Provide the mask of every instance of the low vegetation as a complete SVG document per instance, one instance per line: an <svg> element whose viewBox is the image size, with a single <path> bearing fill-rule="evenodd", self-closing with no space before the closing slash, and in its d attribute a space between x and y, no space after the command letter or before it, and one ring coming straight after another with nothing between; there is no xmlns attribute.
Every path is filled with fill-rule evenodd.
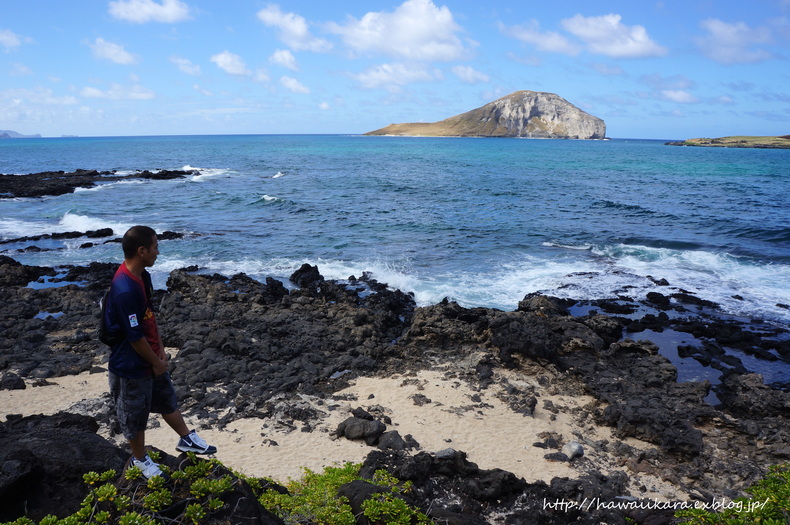
<svg viewBox="0 0 790 525"><path fill-rule="evenodd" d="M359 479L360 464L347 463L340 467L327 467L321 474L305 469L301 480L292 480L287 484L288 494L283 494L275 490L269 489L262 493L260 500L263 506L280 517L288 524L307 524L352 525L356 523L354 513L347 499L338 495L338 490L341 486ZM371 522L403 525L425 523L432 523L427 516L409 506L398 496L408 493L411 488L410 482L402 483L383 469L375 473L373 480L364 480L384 489L363 502L362 507L363 513Z"/></svg>
<svg viewBox="0 0 790 525"><path fill-rule="evenodd" d="M783 136L732 136L717 138L698 138L690 139L671 144L675 145L709 147L748 148L764 148L769 149L780 148L778 149L790 148L790 134Z"/></svg>
<svg viewBox="0 0 790 525"><path fill-rule="evenodd" d="M190 453L176 470L162 467L167 476L145 480L139 468L128 468L120 478L114 470L87 473L82 477L90 489L77 512L65 518L50 515L37 522L25 517L3 525L203 525L217 522L213 518L227 507L225 496L246 482L265 509L290 524L352 525L356 523L355 513L347 499L338 493L341 486L362 479L359 474L361 465L350 463L325 468L321 474L305 469L302 479L287 482L287 493L272 480L252 478L229 471L217 459L203 460ZM764 525L790 525L790 463L770 468L768 475L754 486L746 490L751 496L723 502L717 507L678 511L675 516L684 524L729 525L743 525L757 523ZM375 486L372 494L361 506L360 512L373 523L413 525L433 523L426 515L408 505L403 498L412 489L409 482L402 482L384 470L378 470L372 480L362 480ZM150 453L157 462L156 453Z"/></svg>
<svg viewBox="0 0 790 525"><path fill-rule="evenodd" d="M288 493L282 493L269 487L277 484L271 480L251 478L229 471L217 459L206 460L197 458L193 453L189 453L178 469L172 470L161 464L165 476L145 480L139 468L130 466L120 478L114 469L102 473L88 472L82 477L89 490L77 512L65 518L49 515L37 522L26 517L2 525L201 525L213 523L215 515L227 509L226 495L246 482L264 507L288 524L354 525L356 521L354 513L347 499L338 495L338 489L343 485L359 479L360 464L347 463L343 466L327 467L321 474L305 469L301 480L291 480L287 485ZM431 523L429 518L406 503L400 496L409 492L411 486L409 482L403 483L382 469L376 472L373 480L364 480L380 488L380 492L374 494L362 503L362 513L373 522L392 524L412 524ZM156 452L149 452L153 460L160 461Z"/></svg>
<svg viewBox="0 0 790 525"><path fill-rule="evenodd" d="M680 523L689 524L724 525L744 525L751 524L774 525L790 525L790 463L770 468L768 475L754 486L745 490L752 496L740 498L730 501L721 501L717 509L714 501L711 509L695 509L678 511L675 516L683 519Z"/></svg>

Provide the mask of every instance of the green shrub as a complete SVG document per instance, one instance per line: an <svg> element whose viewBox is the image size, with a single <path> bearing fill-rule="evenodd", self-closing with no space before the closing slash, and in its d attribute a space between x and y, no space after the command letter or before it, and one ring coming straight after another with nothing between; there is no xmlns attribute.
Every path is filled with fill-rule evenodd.
<svg viewBox="0 0 790 525"><path fill-rule="evenodd" d="M379 522L396 525L403 525L431 523L430 519L422 513L408 506L399 496L410 491L412 485L410 481L401 484L399 480L385 470L379 470L374 473L373 483L389 489L389 491L373 495L362 504L364 515L373 522Z"/></svg>
<svg viewBox="0 0 790 525"><path fill-rule="evenodd" d="M139 468L131 467L120 478L113 469L102 473L90 472L82 477L89 490L78 511L67 517L45 516L38 525L158 525L168 524L199 525L210 520L212 515L225 507L221 496L231 491L241 478L250 485L263 506L289 524L353 525L356 521L347 499L338 495L338 489L344 484L361 479L359 472L361 465L349 463L339 466L326 467L321 474L305 468L302 479L288 481L288 495L266 489L270 480L249 478L237 473L238 479L223 473L225 469L219 461L198 459L195 454L189 453L180 468L169 473L169 480L159 476L145 481ZM427 516L408 506L400 496L411 491L411 482L404 483L382 470L375 473L373 483L388 490L373 496L362 504L364 515L374 522L393 524L418 524L431 523ZM184 509L179 516L164 518L163 512L185 501ZM25 517L1 525L36 525L33 520Z"/></svg>
<svg viewBox="0 0 790 525"><path fill-rule="evenodd" d="M60 519L52 515L44 517L38 525L159 525L165 523L179 523L197 525L224 507L221 496L232 490L238 481L226 474L220 474L223 470L220 461L198 459L194 453L188 453L180 469L172 473L163 466L163 470L169 474L171 478L157 477L145 481L139 468L131 467L126 470L125 475L119 478L114 469L102 473L88 472L83 476L83 480L90 490L82 502L79 510L70 516ZM164 518L161 513L184 499L188 502L183 512L177 517ZM0 525L37 525L32 519L24 517L12 522ZM158 460L158 454L149 453L153 460Z"/></svg>
<svg viewBox="0 0 790 525"><path fill-rule="evenodd" d="M321 475L305 468L303 477L299 480L290 480L286 487L289 493L282 494L272 489L264 491L260 496L259 500L266 509L277 515L288 524L353 525L356 521L347 499L338 495L338 490L343 484L362 479L359 475L360 464L345 463L342 467L326 467ZM373 495L362 504L364 515L372 521L390 524L432 523L428 517L407 505L398 495L411 491L411 482L402 483L384 469L375 473L372 483L388 489L388 491Z"/></svg>
<svg viewBox="0 0 790 525"><path fill-rule="evenodd" d="M359 465L346 463L341 467L326 467L323 474L318 474L304 467L301 480L291 480L286 484L289 494L283 494L271 489L260 495L259 500L266 509L282 518L288 524L315 524L354 525L355 518L346 498L339 497L337 493L339 487L358 478Z"/></svg>
<svg viewBox="0 0 790 525"><path fill-rule="evenodd" d="M749 498L743 497L727 502L721 502L718 508L714 508L710 510L704 508L683 510L676 512L675 516L686 519L680 523L692 524L721 525L744 525L751 524L774 525L790 525L790 464L770 467L768 475L754 486L745 490L753 497Z"/></svg>

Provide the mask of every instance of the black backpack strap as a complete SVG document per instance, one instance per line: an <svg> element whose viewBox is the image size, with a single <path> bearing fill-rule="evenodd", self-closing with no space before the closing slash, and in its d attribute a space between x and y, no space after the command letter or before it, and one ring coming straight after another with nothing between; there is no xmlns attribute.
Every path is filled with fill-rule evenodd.
<svg viewBox="0 0 790 525"><path fill-rule="evenodd" d="M150 273L145 269L142 274L142 278L144 285L146 297L149 302L152 301L153 295L153 288L152 281Z"/></svg>
<svg viewBox="0 0 790 525"><path fill-rule="evenodd" d="M98 332L98 337L100 341L109 346L114 346L122 342L125 338L123 333L113 333L111 332L107 322L107 307L111 290L109 287L100 300L100 312Z"/></svg>

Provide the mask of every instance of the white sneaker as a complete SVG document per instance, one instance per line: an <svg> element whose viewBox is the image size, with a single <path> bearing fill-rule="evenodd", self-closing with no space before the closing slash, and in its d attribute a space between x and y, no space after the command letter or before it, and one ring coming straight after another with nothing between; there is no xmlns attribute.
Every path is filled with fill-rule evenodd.
<svg viewBox="0 0 790 525"><path fill-rule="evenodd" d="M139 468L142 472L143 476L147 479L157 476L161 476L164 474L157 463L156 463L146 454L143 460L138 460L132 456L131 466Z"/></svg>
<svg viewBox="0 0 790 525"><path fill-rule="evenodd" d="M217 450L216 446L209 445L192 430L188 435L181 438L178 443L176 449L182 452L194 452L200 454L215 454Z"/></svg>

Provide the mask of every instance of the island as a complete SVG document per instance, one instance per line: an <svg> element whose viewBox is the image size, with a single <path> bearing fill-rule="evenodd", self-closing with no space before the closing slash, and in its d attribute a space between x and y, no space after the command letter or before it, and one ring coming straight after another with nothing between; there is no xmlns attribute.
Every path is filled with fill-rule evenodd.
<svg viewBox="0 0 790 525"><path fill-rule="evenodd" d="M410 123L392 124L364 135L374 135L442 137L504 137L529 138L596 139L605 139L606 127L603 120L587 113L556 94L523 90L498 99L483 106L438 122L428 123Z"/></svg>
<svg viewBox="0 0 790 525"><path fill-rule="evenodd" d="M730 136L718 138L696 138L683 141L673 141L665 143L666 145L679 146L706 147L747 148L780 149L790 149L790 135L782 136Z"/></svg>
<svg viewBox="0 0 790 525"><path fill-rule="evenodd" d="M0 139L26 138L41 138L41 134L28 135L24 135L12 130L0 130Z"/></svg>

